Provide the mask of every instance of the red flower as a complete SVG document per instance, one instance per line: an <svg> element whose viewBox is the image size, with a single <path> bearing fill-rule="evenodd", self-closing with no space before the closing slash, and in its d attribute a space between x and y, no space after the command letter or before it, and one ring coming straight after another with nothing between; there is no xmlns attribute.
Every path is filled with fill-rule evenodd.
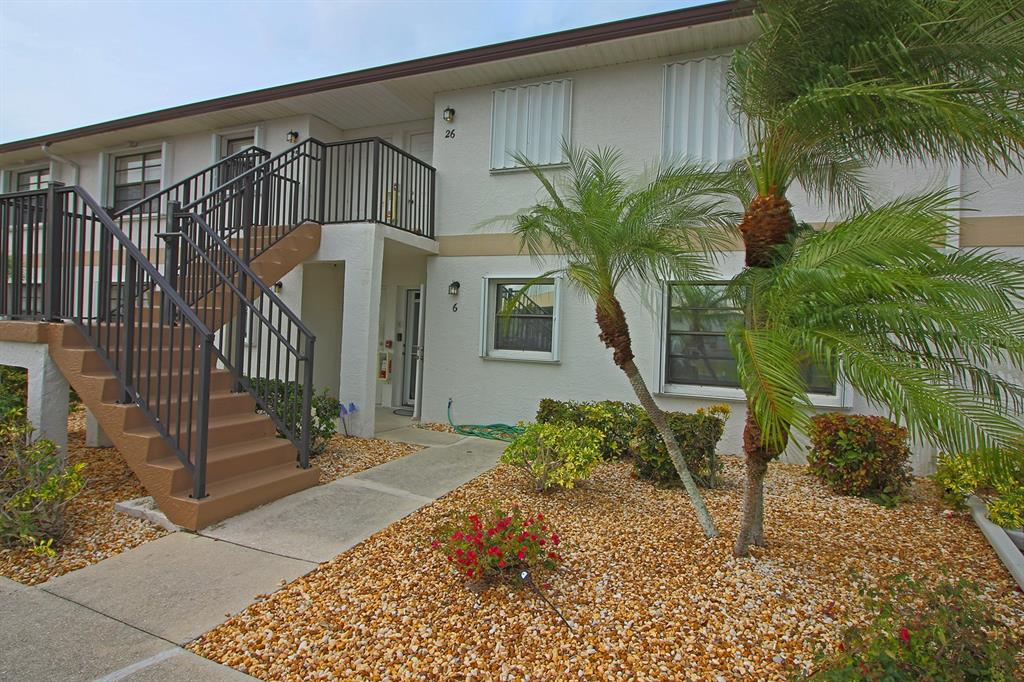
<svg viewBox="0 0 1024 682"><path fill-rule="evenodd" d="M560 543L560 539L558 535L553 533L551 536L551 540L553 544L557 545Z"/></svg>
<svg viewBox="0 0 1024 682"><path fill-rule="evenodd" d="M541 520L542 521L544 517L542 513L538 513L537 516L537 520Z"/></svg>
<svg viewBox="0 0 1024 682"><path fill-rule="evenodd" d="M526 552L521 549L518 553L518 556L520 560L525 560L526 556Z"/></svg>
<svg viewBox="0 0 1024 682"><path fill-rule="evenodd" d="M503 558L499 560L498 564L499 568L504 568L506 565L506 563L504 559Z"/></svg>
<svg viewBox="0 0 1024 682"><path fill-rule="evenodd" d="M910 638L910 633L908 628L904 627L900 629L899 634L900 639L905 642L909 642Z"/></svg>
<svg viewBox="0 0 1024 682"><path fill-rule="evenodd" d="M436 549L438 548L440 544L439 541L435 540L431 543L431 547L432 549Z"/></svg>

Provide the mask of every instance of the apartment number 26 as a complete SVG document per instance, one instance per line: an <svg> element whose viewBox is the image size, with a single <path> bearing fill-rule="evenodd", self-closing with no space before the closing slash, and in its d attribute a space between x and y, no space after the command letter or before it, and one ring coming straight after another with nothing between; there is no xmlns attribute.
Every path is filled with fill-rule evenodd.
<svg viewBox="0 0 1024 682"><path fill-rule="evenodd" d="M454 129L446 129L444 133L444 137L447 139L454 139L456 136L456 130Z"/></svg>

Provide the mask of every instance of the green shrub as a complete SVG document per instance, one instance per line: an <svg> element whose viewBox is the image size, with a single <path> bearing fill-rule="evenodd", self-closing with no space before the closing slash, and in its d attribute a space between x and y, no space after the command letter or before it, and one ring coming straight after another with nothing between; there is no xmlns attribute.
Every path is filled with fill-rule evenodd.
<svg viewBox="0 0 1024 682"><path fill-rule="evenodd" d="M9 547L20 544L32 547L37 553L54 555L52 547L62 539L65 533L64 510L68 502L78 494L85 484L81 473L85 464L68 466L52 441L41 439L31 441L32 427L25 419L21 410L13 410L0 417L0 545Z"/></svg>
<svg viewBox="0 0 1024 682"><path fill-rule="evenodd" d="M992 457L980 452L963 453L956 455L939 455L937 471L934 477L937 483L944 491L947 501L957 508L963 508L965 499L973 493L986 502L988 517L995 523L1006 528L1024 528L1024 450L1002 452L999 459L1007 463L1006 467L993 468L984 464Z"/></svg>
<svg viewBox="0 0 1024 682"><path fill-rule="evenodd" d="M696 483L701 486L711 487L716 484L722 466L716 455L716 447L723 434L729 408L721 405L691 413L673 412L664 414L683 454L684 460ZM681 485L681 481L662 438L651 420L644 413L635 428L631 446L634 457L634 472L638 478L655 481L667 485Z"/></svg>
<svg viewBox="0 0 1024 682"><path fill-rule="evenodd" d="M496 505L487 511L479 510L458 515L435 530L432 547L442 552L449 563L465 578L471 580L490 580L511 577L522 569L554 569L562 559L557 549L561 540L541 513L525 516L517 506L507 511Z"/></svg>
<svg viewBox="0 0 1024 682"><path fill-rule="evenodd" d="M23 368L4 365L0 365L0 415L6 414L12 410L27 408L27 395L28 381L27 370ZM72 387L69 391L69 405L72 409L78 406L81 402L80 398Z"/></svg>
<svg viewBox="0 0 1024 682"><path fill-rule="evenodd" d="M249 377L249 381L254 390L270 404L275 406L284 421L296 425L297 436L301 434L302 388L299 383L274 379ZM311 403L310 425L311 429L310 448L313 455L322 453L337 430L336 421L340 413L340 403L325 390L318 393L314 392Z"/></svg>
<svg viewBox="0 0 1024 682"><path fill-rule="evenodd" d="M905 576L896 576L884 590L864 591L863 595L870 620L868 626L848 628L844 633L838 652L823 656L809 679L845 681L864 680L906 681L1017 680L1011 646L1004 634L1004 627L990 615L991 608L979 599L977 587L963 580L944 579L936 583L918 582Z"/></svg>
<svg viewBox="0 0 1024 682"><path fill-rule="evenodd" d="M907 441L907 430L882 417L861 415L846 415L832 412L812 417L811 448L808 458L810 471L838 494L867 497L883 504L893 504L912 479L909 464L910 451Z"/></svg>
<svg viewBox="0 0 1024 682"><path fill-rule="evenodd" d="M561 401L543 398L540 402L536 418L537 422L544 423L566 422L595 429L603 433L602 454L608 459L629 455L629 444L638 420L643 413L642 409L636 404L614 401L583 402Z"/></svg>
<svg viewBox="0 0 1024 682"><path fill-rule="evenodd" d="M595 429L566 422L534 423L525 426L524 432L516 437L506 448L502 456L502 461L523 470L531 477L536 491L542 492L556 486L568 489L573 488L578 481L588 477L596 465L602 458L602 433Z"/></svg>
<svg viewBox="0 0 1024 682"><path fill-rule="evenodd" d="M12 410L25 408L27 403L27 371L22 368L4 365L0 365L0 415L6 414Z"/></svg>

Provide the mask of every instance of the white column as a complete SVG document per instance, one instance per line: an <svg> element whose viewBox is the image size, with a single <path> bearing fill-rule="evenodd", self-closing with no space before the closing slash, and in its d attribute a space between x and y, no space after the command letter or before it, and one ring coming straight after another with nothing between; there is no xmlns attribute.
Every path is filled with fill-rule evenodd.
<svg viewBox="0 0 1024 682"><path fill-rule="evenodd" d="M28 373L28 390L26 416L35 429L34 438L45 438L53 441L65 452L67 444L67 429L69 385L66 380L49 355L49 350L47 344L6 341L0 341L0 364L9 365L26 368Z"/></svg>
<svg viewBox="0 0 1024 682"><path fill-rule="evenodd" d="M103 431L93 414L90 410L86 409L86 432L85 443L86 447L95 448L102 448L113 447L113 444Z"/></svg>
<svg viewBox="0 0 1024 682"><path fill-rule="evenodd" d="M345 261L345 276L341 352L341 376L339 396L343 406L354 402L359 411L347 419L349 434L364 437L373 437L375 427L375 406L377 391L377 361L384 241L376 228L349 234L348 238L355 238L357 233L365 242L357 249L353 249Z"/></svg>

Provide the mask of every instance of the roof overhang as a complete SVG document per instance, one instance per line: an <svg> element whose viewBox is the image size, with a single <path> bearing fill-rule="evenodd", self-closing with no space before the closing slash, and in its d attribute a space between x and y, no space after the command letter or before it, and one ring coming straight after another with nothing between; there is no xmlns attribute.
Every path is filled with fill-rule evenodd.
<svg viewBox="0 0 1024 682"><path fill-rule="evenodd" d="M488 84L661 57L743 43L756 34L756 23L752 17L752 3L747 0L726 1L474 48L188 104L35 137L0 144L0 165L10 165L41 156L39 149L44 142L60 143L57 152L74 153L151 139L232 126L300 114L313 114L343 129L432 117L434 93Z"/></svg>

